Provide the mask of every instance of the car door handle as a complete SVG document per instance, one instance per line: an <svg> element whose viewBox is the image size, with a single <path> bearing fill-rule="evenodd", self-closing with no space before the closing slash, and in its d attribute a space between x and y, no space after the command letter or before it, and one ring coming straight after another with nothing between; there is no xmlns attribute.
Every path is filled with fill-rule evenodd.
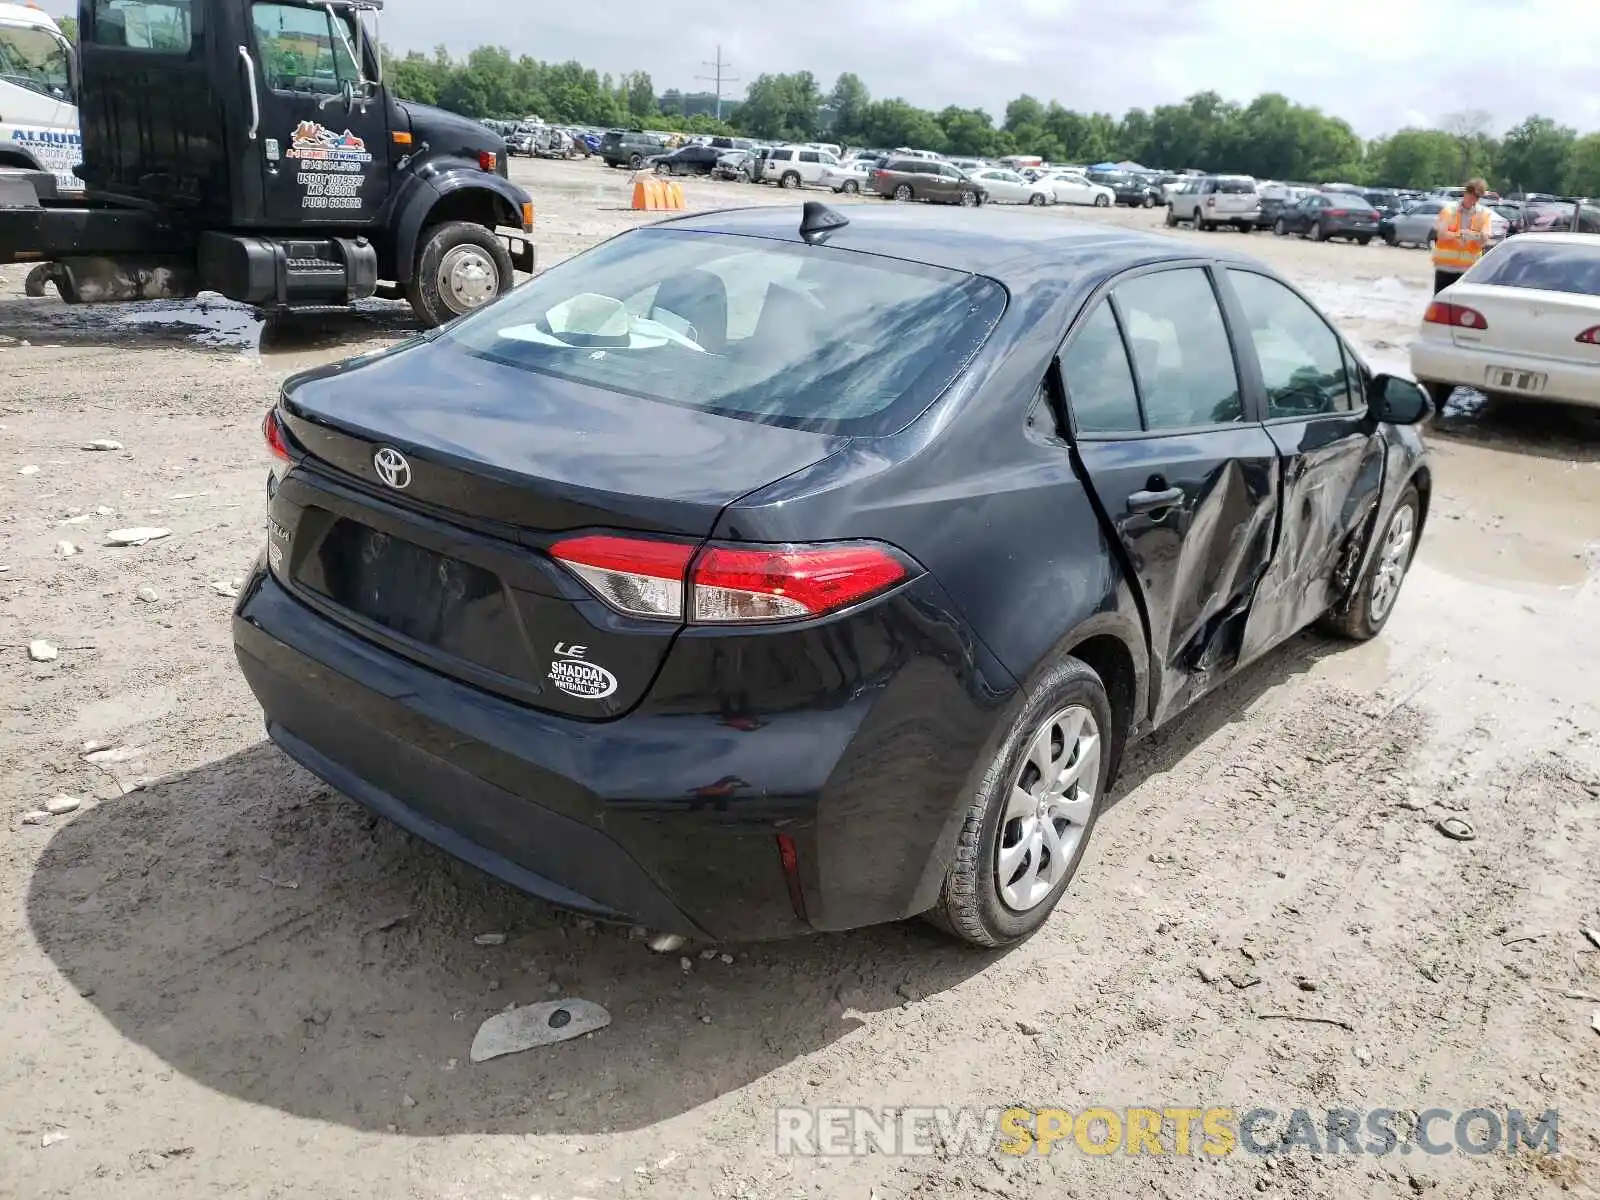
<svg viewBox="0 0 1600 1200"><path fill-rule="evenodd" d="M1152 491L1146 490L1133 493L1127 497L1127 506L1131 513L1142 514L1172 507L1182 501L1185 492L1179 487L1172 487L1162 490Z"/></svg>

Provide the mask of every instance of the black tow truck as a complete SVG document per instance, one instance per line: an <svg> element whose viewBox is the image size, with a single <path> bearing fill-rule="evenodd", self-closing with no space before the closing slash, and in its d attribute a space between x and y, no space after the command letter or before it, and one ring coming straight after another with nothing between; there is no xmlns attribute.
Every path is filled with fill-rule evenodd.
<svg viewBox="0 0 1600 1200"><path fill-rule="evenodd" d="M0 172L0 264L36 264L26 280L28 295L43 296L51 283L68 304L190 297L208 290L272 313L342 306L372 296L408 300L425 326L438 325L485 304L535 268L532 197L508 180L505 140L478 122L393 96L384 84L377 21L382 0L79 0L79 47L72 80L81 122L84 191L62 194L47 172Z"/></svg>

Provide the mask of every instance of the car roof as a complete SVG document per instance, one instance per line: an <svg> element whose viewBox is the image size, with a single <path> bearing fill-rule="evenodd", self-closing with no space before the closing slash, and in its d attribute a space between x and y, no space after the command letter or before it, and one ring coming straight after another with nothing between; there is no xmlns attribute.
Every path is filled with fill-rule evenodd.
<svg viewBox="0 0 1600 1200"><path fill-rule="evenodd" d="M1098 223L956 207L860 205L841 210L850 223L825 235L828 246L914 261L996 279L1015 294L1041 283L1089 282L1135 265L1195 259L1262 267L1258 261L1224 248L1199 250L1187 241ZM768 238L799 243L800 208L784 205L702 212L666 220L657 227Z"/></svg>
<svg viewBox="0 0 1600 1200"><path fill-rule="evenodd" d="M1600 249L1600 238L1591 233L1564 231L1566 232L1529 232L1517 236L1511 244L1522 245L1552 244L1576 246L1592 250Z"/></svg>

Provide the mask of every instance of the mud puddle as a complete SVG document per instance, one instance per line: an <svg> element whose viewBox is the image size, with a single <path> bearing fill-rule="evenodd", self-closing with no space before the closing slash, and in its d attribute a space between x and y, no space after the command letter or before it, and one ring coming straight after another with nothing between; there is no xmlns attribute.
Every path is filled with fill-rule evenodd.
<svg viewBox="0 0 1600 1200"><path fill-rule="evenodd" d="M185 347L248 357L275 358L290 369L337 360L369 348L374 340L391 341L415 332L418 327L409 306L399 302L365 301L346 311L313 312L265 318L252 308L217 297L203 296L197 299L91 306L69 306L54 298L0 300L0 346Z"/></svg>

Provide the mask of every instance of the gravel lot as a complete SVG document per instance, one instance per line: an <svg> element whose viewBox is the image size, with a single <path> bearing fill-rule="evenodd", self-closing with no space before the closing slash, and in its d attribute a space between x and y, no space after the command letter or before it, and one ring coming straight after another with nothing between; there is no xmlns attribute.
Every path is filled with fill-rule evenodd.
<svg viewBox="0 0 1600 1200"><path fill-rule="evenodd" d="M224 303L87 310L22 297L20 268L0 274L0 1196L485 1197L1221 1197L1234 1195L1504 1197L1600 1194L1600 950L1581 935L1600 914L1600 421L1574 410L1498 411L1465 394L1429 436L1437 455L1435 513L1387 634L1357 649L1303 634L1132 755L1069 899L1040 935L1008 954L974 955L917 924L731 950L732 959L668 956L525 899L373 819L272 750L230 653L227 591L262 543L264 458L258 419L291 371L397 340L412 327L399 304L269 326ZM771 1149L774 1105L1032 1105L1560 1109L1561 1156L1114 1156L778 1158ZM1401 364L1430 279L1424 252L1177 231L1179 239L1233 238L1301 283L1381 364ZM545 264L649 217L626 211L626 176L598 165L515 162L535 195ZM557 993L604 1003L615 1023L591 1038L473 1066L466 1050L482 1018ZM691 206L789 202L778 190L689 182ZM1160 213L1053 209L1029 215L1160 227ZM62 792L84 801L77 812L26 825L22 817ZM144 546L108 547L106 532L135 525L171 529ZM1471 820L1477 841L1451 842L1433 828L1447 814ZM35 638L57 647L53 661L29 660ZM1333 1018L1347 1028L1262 1014Z"/></svg>

